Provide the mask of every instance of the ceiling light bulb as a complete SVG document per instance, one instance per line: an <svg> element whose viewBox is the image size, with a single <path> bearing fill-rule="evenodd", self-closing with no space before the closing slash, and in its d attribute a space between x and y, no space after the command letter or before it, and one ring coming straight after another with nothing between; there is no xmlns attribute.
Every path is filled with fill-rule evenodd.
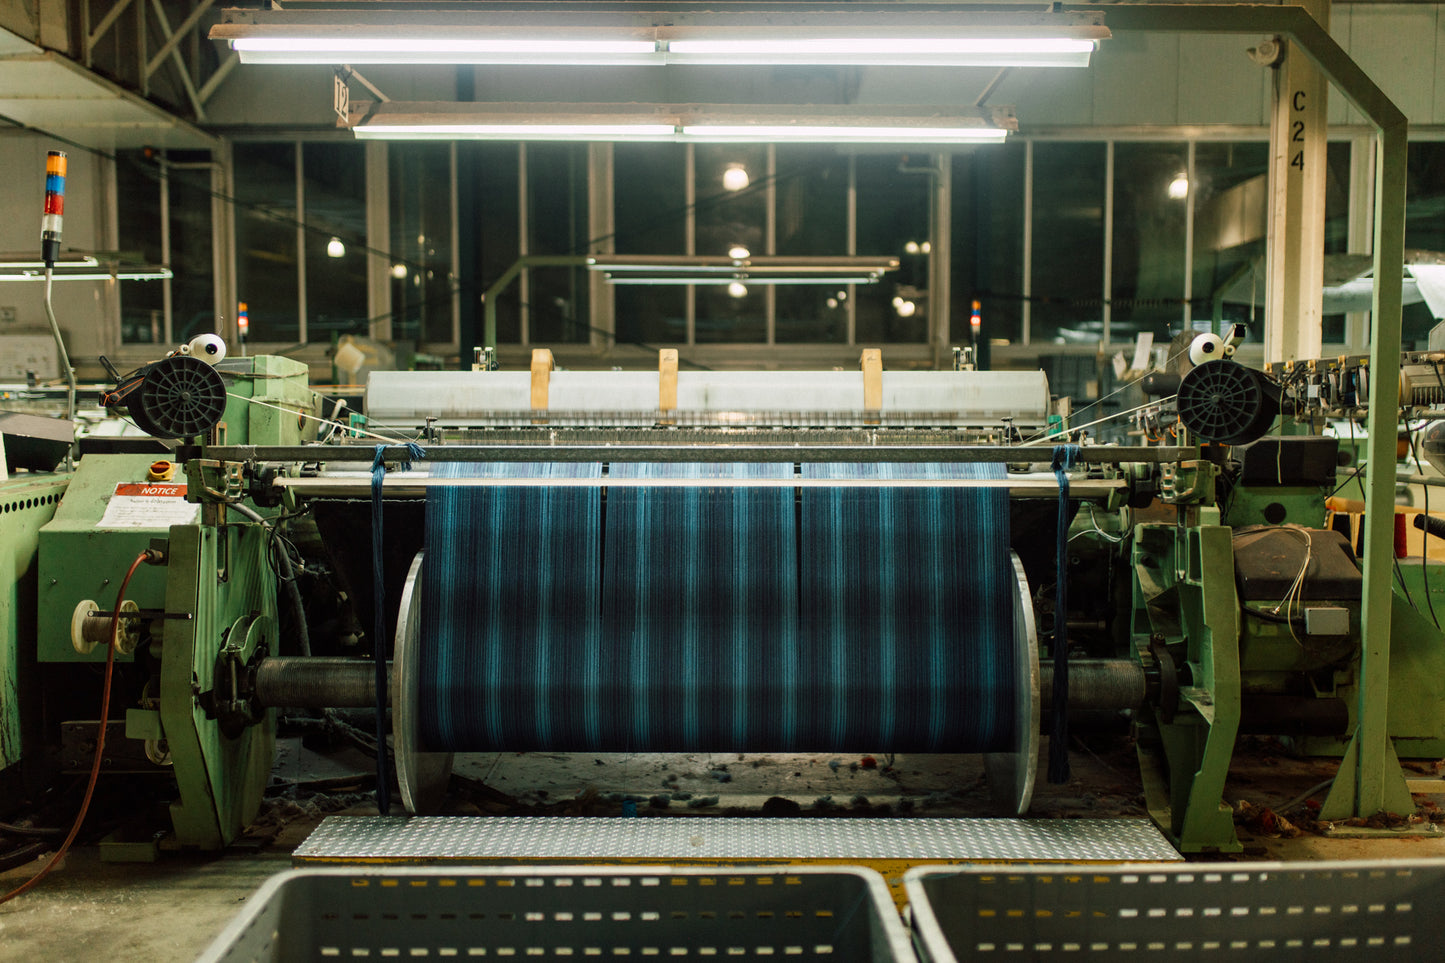
<svg viewBox="0 0 1445 963"><path fill-rule="evenodd" d="M904 247L904 251L906 254L915 255L921 251L918 242L909 240Z"/></svg>
<svg viewBox="0 0 1445 963"><path fill-rule="evenodd" d="M913 316L915 314L917 306L914 302L905 300L896 306L896 310L898 315L905 318Z"/></svg>
<svg viewBox="0 0 1445 963"><path fill-rule="evenodd" d="M836 298L831 297L826 300L826 306L830 309L835 309L838 307L839 303Z"/></svg>
<svg viewBox="0 0 1445 963"><path fill-rule="evenodd" d="M729 248L728 256L736 260L746 259L750 257L750 251L745 247L741 245L735 245Z"/></svg>
<svg viewBox="0 0 1445 963"><path fill-rule="evenodd" d="M724 172L722 178L723 187L727 190L733 192L740 191L748 187L750 183L750 178L745 168L741 165L734 164L729 166Z"/></svg>
<svg viewBox="0 0 1445 963"><path fill-rule="evenodd" d="M392 276L397 279L404 279L407 274L407 268L405 264L397 263L392 266L391 271Z"/></svg>
<svg viewBox="0 0 1445 963"><path fill-rule="evenodd" d="M919 252L926 255L931 253L931 241L924 241L919 246Z"/></svg>
<svg viewBox="0 0 1445 963"><path fill-rule="evenodd" d="M837 300L842 301L846 300L848 295L847 290L839 290L836 294Z"/></svg>
<svg viewBox="0 0 1445 963"><path fill-rule="evenodd" d="M904 299L900 296L895 296L892 300L892 304L895 309L900 309L904 303Z"/></svg>
<svg viewBox="0 0 1445 963"><path fill-rule="evenodd" d="M747 287L742 282L734 281L727 286L727 292L733 299L740 299L746 297L748 293Z"/></svg>
<svg viewBox="0 0 1445 963"><path fill-rule="evenodd" d="M1167 190L1169 198L1177 200L1185 199L1188 195L1189 189L1189 181L1186 173L1181 172L1175 175L1169 184Z"/></svg>
<svg viewBox="0 0 1445 963"><path fill-rule="evenodd" d="M344 243L337 237L333 235L327 243L326 252L329 257L334 258L340 258L344 256L346 251Z"/></svg>

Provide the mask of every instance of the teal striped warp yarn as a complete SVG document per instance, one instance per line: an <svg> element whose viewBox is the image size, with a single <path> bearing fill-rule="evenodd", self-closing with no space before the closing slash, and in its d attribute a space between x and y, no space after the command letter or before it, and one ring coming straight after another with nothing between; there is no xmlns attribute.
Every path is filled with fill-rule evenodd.
<svg viewBox="0 0 1445 963"><path fill-rule="evenodd" d="M1016 738L1013 707L1024 670L1014 655L1007 488L928 486L932 478L1002 479L1002 465L802 465L802 478L840 483L794 487L792 464L611 464L608 477L654 480L657 485L608 487L600 465L433 464L433 476L517 478L517 486L432 486L428 492L426 557L421 578L421 668L417 686L423 744L434 750L717 751L812 751L857 748L897 751L983 752L1009 749ZM849 479L910 478L922 485L859 487ZM598 478L593 486L548 486L546 478ZM718 485L668 486L677 478L717 479ZM774 479L777 485L738 487L742 479Z"/></svg>

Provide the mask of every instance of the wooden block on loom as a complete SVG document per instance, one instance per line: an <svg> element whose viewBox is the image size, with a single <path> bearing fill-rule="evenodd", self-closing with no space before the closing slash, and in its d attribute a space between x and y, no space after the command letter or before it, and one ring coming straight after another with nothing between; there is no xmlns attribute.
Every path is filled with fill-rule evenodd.
<svg viewBox="0 0 1445 963"><path fill-rule="evenodd" d="M549 389L550 375L554 368L554 360L550 349L537 348L532 351L531 371L530 405L533 411L543 411L549 407Z"/></svg>
<svg viewBox="0 0 1445 963"><path fill-rule="evenodd" d="M676 349L666 348L659 350L659 410L663 412L676 411L677 405L678 353ZM663 423L671 423L671 419L665 419Z"/></svg>
<svg viewBox="0 0 1445 963"><path fill-rule="evenodd" d="M882 393L881 374L882 370L881 349L872 348L863 350L860 360L864 383L863 411L881 411Z"/></svg>

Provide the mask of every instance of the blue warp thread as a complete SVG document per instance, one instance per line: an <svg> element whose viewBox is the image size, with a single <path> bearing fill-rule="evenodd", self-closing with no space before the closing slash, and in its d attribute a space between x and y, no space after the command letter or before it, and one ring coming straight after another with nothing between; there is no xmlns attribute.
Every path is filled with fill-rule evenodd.
<svg viewBox="0 0 1445 963"><path fill-rule="evenodd" d="M386 669L387 665L385 603L384 554L382 495L383 482L386 475L385 454L390 445L376 445L372 468L372 541L374 612L373 633L373 654L375 669L375 725L377 745L377 805L381 815L388 815L390 808L390 778L387 764L386 721L388 703ZM425 456L425 449L414 443L406 443L405 448L410 459L419 459ZM410 460L403 463L403 470L410 469Z"/></svg>
<svg viewBox="0 0 1445 963"><path fill-rule="evenodd" d="M1048 781L1054 784L1065 783L1070 777L1067 740L1068 736L1067 568L1067 549L1070 518L1069 479L1066 471L1072 467L1080 449L1075 445L1060 445L1053 448L1052 465L1059 487L1056 552L1056 583L1053 646L1052 719L1048 766Z"/></svg>
<svg viewBox="0 0 1445 963"><path fill-rule="evenodd" d="M778 751L865 747L889 751L992 751L1009 749L1015 739L1012 702L1021 670L1014 654L1007 493L1004 488L737 487L732 479L793 477L791 464L615 464L609 470L616 478L719 478L718 487L610 487L561 487L535 483L496 487L432 486L427 497L427 558L422 579L421 738L437 750ZM805 478L1003 478L1002 465L804 465ZM434 476L601 477L601 465L438 465Z"/></svg>

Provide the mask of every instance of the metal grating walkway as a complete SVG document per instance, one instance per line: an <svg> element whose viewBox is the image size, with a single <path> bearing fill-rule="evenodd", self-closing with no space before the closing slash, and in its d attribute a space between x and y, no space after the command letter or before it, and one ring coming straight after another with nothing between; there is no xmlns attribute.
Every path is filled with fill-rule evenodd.
<svg viewBox="0 0 1445 963"><path fill-rule="evenodd" d="M1182 858L1151 823L1143 819L1028 820L973 818L842 818L616 817L330 817L326 818L292 855L298 863L368 861L538 861L561 862L852 862L1163 862Z"/></svg>

